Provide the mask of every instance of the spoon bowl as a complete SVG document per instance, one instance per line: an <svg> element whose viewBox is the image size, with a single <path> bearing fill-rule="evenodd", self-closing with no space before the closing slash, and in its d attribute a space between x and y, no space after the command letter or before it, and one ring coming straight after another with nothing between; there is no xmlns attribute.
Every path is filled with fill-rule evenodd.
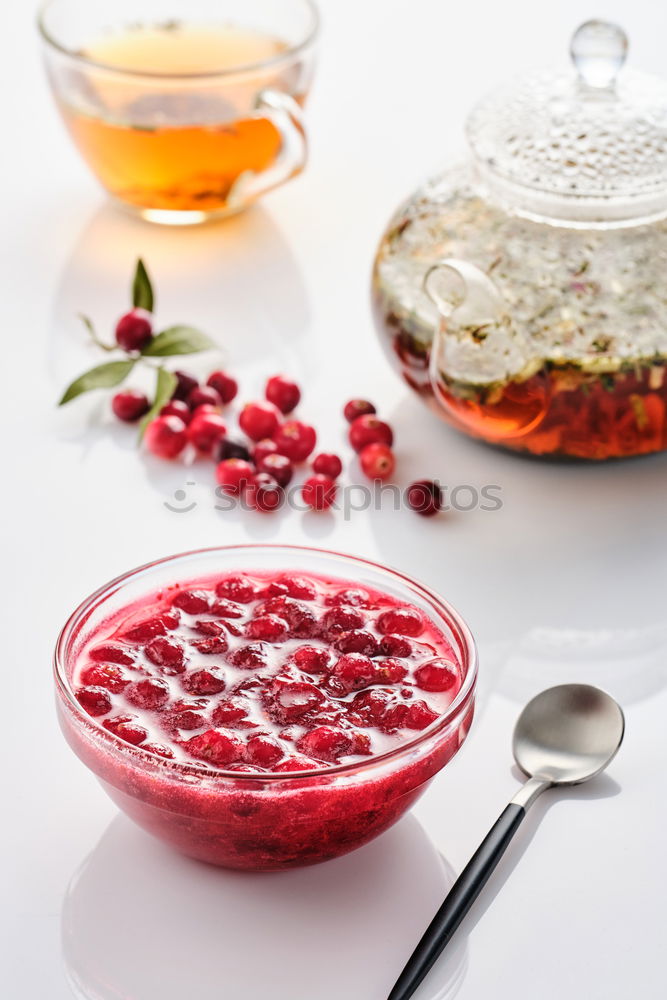
<svg viewBox="0 0 667 1000"><path fill-rule="evenodd" d="M513 737L513 752L517 765L526 775L554 785L576 784L588 780L601 772L617 753L624 735L624 715L618 704L605 692L592 686L580 684L567 684L550 688L540 693L525 706L516 724Z"/></svg>

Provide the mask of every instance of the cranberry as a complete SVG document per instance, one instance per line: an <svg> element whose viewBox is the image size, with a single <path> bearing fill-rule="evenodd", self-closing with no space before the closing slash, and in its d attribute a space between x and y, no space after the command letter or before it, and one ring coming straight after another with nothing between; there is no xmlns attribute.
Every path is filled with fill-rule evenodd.
<svg viewBox="0 0 667 1000"><path fill-rule="evenodd" d="M142 746L142 750L146 751L167 759L173 759L175 755L171 749L163 745L154 743L144 743Z"/></svg>
<svg viewBox="0 0 667 1000"><path fill-rule="evenodd" d="M278 428L278 412L274 406L268 403L256 402L245 405L239 417L239 425L244 432L252 440L258 442L263 439L272 437Z"/></svg>
<svg viewBox="0 0 667 1000"><path fill-rule="evenodd" d="M251 580L242 575L228 576L217 583L216 588L216 593L219 597L242 604L246 604L252 602L257 595L257 588Z"/></svg>
<svg viewBox="0 0 667 1000"><path fill-rule="evenodd" d="M250 463L251 458L251 454L247 446L244 444L228 438L225 438L218 442L216 456L218 461L223 461L227 459L241 459Z"/></svg>
<svg viewBox="0 0 667 1000"><path fill-rule="evenodd" d="M264 473L270 476L283 488L288 486L293 476L294 470L292 463L286 456L277 453L267 455L257 462L257 468L260 473Z"/></svg>
<svg viewBox="0 0 667 1000"><path fill-rule="evenodd" d="M249 740L246 747L246 759L251 763L259 767L270 768L279 762L284 756L284 752L280 746L274 741L264 736L257 736Z"/></svg>
<svg viewBox="0 0 667 1000"><path fill-rule="evenodd" d="M360 452L369 445L379 443L390 447L393 443L393 433L389 425L372 415L365 415L356 418L352 423L349 430L349 441L356 452Z"/></svg>
<svg viewBox="0 0 667 1000"><path fill-rule="evenodd" d="M133 745L140 745L147 739L148 735L146 729L137 723L134 716L128 715L125 715L105 720L103 724L105 728L121 739Z"/></svg>
<svg viewBox="0 0 667 1000"><path fill-rule="evenodd" d="M172 399L161 408L160 412L160 416L175 416L182 420L186 425L189 424L192 414L186 403L180 400Z"/></svg>
<svg viewBox="0 0 667 1000"><path fill-rule="evenodd" d="M278 451L296 463L305 461L315 448L317 437L316 432L313 427L296 420L284 422L272 435L278 447Z"/></svg>
<svg viewBox="0 0 667 1000"><path fill-rule="evenodd" d="M212 729L183 742L183 746L192 757L220 767L233 763L241 757L243 752L243 745L238 739Z"/></svg>
<svg viewBox="0 0 667 1000"><path fill-rule="evenodd" d="M449 690L457 684L459 675L455 665L448 661L441 659L434 659L418 668L415 672L415 679L418 686L423 690L431 692L443 692Z"/></svg>
<svg viewBox="0 0 667 1000"><path fill-rule="evenodd" d="M115 333L117 344L126 352L142 351L153 339L151 314L144 309L136 308L121 317L116 326Z"/></svg>
<svg viewBox="0 0 667 1000"><path fill-rule="evenodd" d="M407 728L417 730L421 730L430 725L438 719L438 714L430 709L424 701L418 701L410 705L407 709L403 724Z"/></svg>
<svg viewBox="0 0 667 1000"><path fill-rule="evenodd" d="M265 615L261 615L248 623L246 631L248 637L254 639L263 640L274 643L279 642L288 636L289 628L288 623L283 619L274 615L269 614Z"/></svg>
<svg viewBox="0 0 667 1000"><path fill-rule="evenodd" d="M320 674L325 673L328 669L331 661L331 657L328 650L312 646L307 645L299 647L294 653L293 656L294 663L302 670L307 673L316 674Z"/></svg>
<svg viewBox="0 0 667 1000"><path fill-rule="evenodd" d="M224 619L234 619L243 617L245 613L242 607L231 601L224 599L220 599L214 601L210 609L211 614L213 614Z"/></svg>
<svg viewBox="0 0 667 1000"><path fill-rule="evenodd" d="M202 728L206 725L206 720L203 714L191 708L179 708L178 710L167 712L163 718L163 723L166 729L172 732L178 730L185 731L189 731Z"/></svg>
<svg viewBox="0 0 667 1000"><path fill-rule="evenodd" d="M281 375L275 375L267 381L265 393L266 398L280 410L284 415L288 414L294 410L298 404L301 398L301 393L298 385L294 382Z"/></svg>
<svg viewBox="0 0 667 1000"><path fill-rule="evenodd" d="M388 634L383 636L380 642L380 652L385 655L392 657L407 657L411 655L412 651L412 646L408 639L403 636L392 634Z"/></svg>
<svg viewBox="0 0 667 1000"><path fill-rule="evenodd" d="M286 593L292 598L303 600L314 600L317 596L317 590L315 586L304 577L286 575L281 577L278 581L281 585L286 588Z"/></svg>
<svg viewBox="0 0 667 1000"><path fill-rule="evenodd" d="M327 611L323 619L323 625L329 636L334 637L339 633L362 628L366 620L362 612L353 607L341 606L337 606Z"/></svg>
<svg viewBox="0 0 667 1000"><path fill-rule="evenodd" d="M124 665L132 665L135 661L134 655L125 647L120 644L110 641L91 648L88 652L89 657L96 662L106 662Z"/></svg>
<svg viewBox="0 0 667 1000"><path fill-rule="evenodd" d="M392 702L391 696L385 691L375 690L361 692L355 695L350 704L350 718L359 725L370 726L380 726Z"/></svg>
<svg viewBox="0 0 667 1000"><path fill-rule="evenodd" d="M338 660L333 669L333 673L344 685L347 691L368 686L373 680L375 676L375 665L369 657L355 652L343 656Z"/></svg>
<svg viewBox="0 0 667 1000"><path fill-rule="evenodd" d="M199 620L192 625L193 629L200 634L209 637L220 637L224 638L224 625L218 622L209 620Z"/></svg>
<svg viewBox="0 0 667 1000"><path fill-rule="evenodd" d="M242 459L231 458L221 461L216 468L216 478L219 485L225 492L234 495L241 495L246 489L255 472L254 468L249 462Z"/></svg>
<svg viewBox="0 0 667 1000"><path fill-rule="evenodd" d="M172 602L175 606L189 614L199 614L207 612L209 608L209 596L207 592L202 590L196 590L186 589L178 592L174 597Z"/></svg>
<svg viewBox="0 0 667 1000"><path fill-rule="evenodd" d="M85 686L77 689L75 693L77 699L86 712L92 716L100 716L110 711L112 706L110 694L106 688L99 686Z"/></svg>
<svg viewBox="0 0 667 1000"><path fill-rule="evenodd" d="M265 602L261 609L263 613L274 614L288 622L292 636L305 638L314 636L318 630L317 618L313 610L305 604L295 599L284 596L280 596L269 599Z"/></svg>
<svg viewBox="0 0 667 1000"><path fill-rule="evenodd" d="M328 477L331 479L337 479L340 475L342 471L342 463L340 459L337 455L330 453L320 453L312 460L312 467L314 472Z"/></svg>
<svg viewBox="0 0 667 1000"><path fill-rule="evenodd" d="M392 658L388 658L376 662L376 678L378 682L392 684L399 683L406 677L408 672L406 667L396 659Z"/></svg>
<svg viewBox="0 0 667 1000"><path fill-rule="evenodd" d="M128 683L128 679L123 674L119 667L111 664L95 664L86 668L81 674L80 678L83 685L87 687L99 687L104 688L110 692L116 694L121 692Z"/></svg>
<svg viewBox="0 0 667 1000"><path fill-rule="evenodd" d="M304 483L302 489L302 497L305 504L312 509L318 511L322 511L330 508L335 502L337 491L337 486L335 481L326 476L317 474L308 478Z"/></svg>
<svg viewBox="0 0 667 1000"><path fill-rule="evenodd" d="M314 766L314 762L301 757L291 756L286 758L274 767L273 771L277 773L285 773L298 772L312 770Z"/></svg>
<svg viewBox="0 0 667 1000"><path fill-rule="evenodd" d="M140 708L154 710L161 708L169 700L169 688L165 681L154 678L149 678L131 683L125 690L125 696L130 703Z"/></svg>
<svg viewBox="0 0 667 1000"><path fill-rule="evenodd" d="M255 445L252 451L252 458L257 466L266 457L271 454L278 454L278 446L272 438L263 438L257 443Z"/></svg>
<svg viewBox="0 0 667 1000"><path fill-rule="evenodd" d="M443 494L438 484L429 480L421 480L412 483L408 489L406 494L408 506L422 516L427 517L435 515L443 507Z"/></svg>
<svg viewBox="0 0 667 1000"><path fill-rule="evenodd" d="M273 477L265 473L258 473L249 480L246 491L246 499L250 507L262 512L272 512L280 507L284 499L284 490Z"/></svg>
<svg viewBox="0 0 667 1000"><path fill-rule="evenodd" d="M261 669L267 665L267 651L265 643L259 641L239 647L232 652L229 658L232 665L242 669Z"/></svg>
<svg viewBox="0 0 667 1000"><path fill-rule="evenodd" d="M244 699L238 698L224 700L219 703L214 710L212 714L212 720L215 725L225 726L233 728L242 728L241 723L248 725L247 721L249 708L248 704Z"/></svg>
<svg viewBox="0 0 667 1000"><path fill-rule="evenodd" d="M181 401L185 401L189 395L199 384L197 378L181 370L173 372L177 380L177 384L171 398Z"/></svg>
<svg viewBox="0 0 667 1000"><path fill-rule="evenodd" d="M213 668L202 668L189 672L183 679L183 686L188 693L196 695L209 695L221 693L225 689L226 685L224 677L220 670Z"/></svg>
<svg viewBox="0 0 667 1000"><path fill-rule="evenodd" d="M358 629L354 629L350 631L342 633L334 642L336 649L343 653L361 653L369 656L373 656L377 654L379 650L378 642L372 634L366 631Z"/></svg>
<svg viewBox="0 0 667 1000"><path fill-rule="evenodd" d="M180 418L173 416L159 416L149 423L146 429L144 440L148 450L158 457L166 459L174 459L182 452L187 443L187 430L186 425Z"/></svg>
<svg viewBox="0 0 667 1000"><path fill-rule="evenodd" d="M346 733L339 729L327 726L320 726L307 733L298 740L297 747L301 752L324 761L337 762L340 756L351 753L352 741Z"/></svg>
<svg viewBox="0 0 667 1000"><path fill-rule="evenodd" d="M125 637L131 641L142 642L146 642L157 636L166 634L167 630L167 626L162 616L155 616L139 622L131 626L125 633Z"/></svg>
<svg viewBox="0 0 667 1000"><path fill-rule="evenodd" d="M294 722L320 706L324 699L323 693L315 686L306 682L286 680L276 680L273 685L273 710L280 722L285 723Z"/></svg>
<svg viewBox="0 0 667 1000"><path fill-rule="evenodd" d="M156 665L162 667L165 674L170 675L182 673L185 668L185 654L182 645L174 639L163 636L159 636L149 642L145 647L145 653L148 659Z"/></svg>
<svg viewBox="0 0 667 1000"><path fill-rule="evenodd" d="M359 458L363 473L370 479L377 480L385 480L391 477L395 469L395 457L391 449L386 444L377 443L368 445L362 449Z"/></svg>
<svg viewBox="0 0 667 1000"><path fill-rule="evenodd" d="M207 385L213 388L219 395L223 404L228 404L236 397L238 390L238 384L236 380L223 371L214 371L209 376L207 380Z"/></svg>
<svg viewBox="0 0 667 1000"><path fill-rule="evenodd" d="M372 752L372 747L370 737L366 733L354 732L352 735L352 744L351 753L362 755L370 755Z"/></svg>
<svg viewBox="0 0 667 1000"><path fill-rule="evenodd" d="M377 414L376 408L372 403L367 400L361 399L352 399L344 406L344 417L350 423L360 416Z"/></svg>
<svg viewBox="0 0 667 1000"><path fill-rule="evenodd" d="M196 410L188 427L188 438L198 451L204 454L211 454L215 446L226 434L226 425L223 419L216 412L202 412Z"/></svg>
<svg viewBox="0 0 667 1000"><path fill-rule="evenodd" d="M222 400L218 392L210 386L204 386L198 385L190 391L187 397L186 401L191 411L195 411L198 407L206 405L212 407L217 411L222 405Z"/></svg>
<svg viewBox="0 0 667 1000"><path fill-rule="evenodd" d="M119 419L125 422L134 422L138 420L147 413L150 408L150 403L145 394L137 390L129 389L118 392L114 395L112 401L112 409L115 416Z"/></svg>
<svg viewBox="0 0 667 1000"><path fill-rule="evenodd" d="M367 591L360 588L343 588L327 598L326 603L333 606L348 605L352 607L367 608L370 606L370 597Z"/></svg>
<svg viewBox="0 0 667 1000"><path fill-rule="evenodd" d="M381 633L394 633L405 636L416 637L424 631L424 621L422 615L415 609L407 607L400 607L387 610L378 617L377 626Z"/></svg>

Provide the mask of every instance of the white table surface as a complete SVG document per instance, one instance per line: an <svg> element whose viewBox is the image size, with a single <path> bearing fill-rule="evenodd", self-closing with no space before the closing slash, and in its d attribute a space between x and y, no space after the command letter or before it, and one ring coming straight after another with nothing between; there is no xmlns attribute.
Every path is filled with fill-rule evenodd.
<svg viewBox="0 0 667 1000"><path fill-rule="evenodd" d="M3 879L0 994L8 1000L175 1000L187 996L251 1000L381 1000L443 893L517 785L510 754L510 729L523 702L540 687L564 680L593 680L621 699L627 714L627 741L606 776L587 787L541 800L449 952L418 994L420 1000L562 1000L655 1000L665 995L665 753L667 749L667 535L664 527L666 455L601 467L540 464L505 455L464 439L429 416L390 370L378 347L367 301L373 249L391 210L424 177L462 149L462 123L470 102L510 72L563 58L572 27L593 12L572 1L446 4L435 0L325 0L321 63L310 107L312 159L306 175L264 200L261 207L224 225L187 231L152 228L109 208L62 131L43 81L30 2L6 8L3 41L5 148L0 160L3 231L3 409L2 570L6 652L0 731L4 747ZM50 659L56 633L69 612L93 587L131 566L175 551L246 539L308 543L357 552L412 573L445 594L466 616L479 640L482 670L479 715L468 742L412 813L392 831L354 855L313 869L264 877L217 871L178 857L123 819L59 736L52 705ZM388 509L343 516L222 514L214 509L211 468L146 461L133 451L132 435L104 420L102 403L76 403L65 413L54 410L58 390L91 359L73 313L82 309L108 327L124 306L128 276L138 253L146 258L157 282L161 317L196 322L221 338L248 398L274 369L292 371L306 387L303 413L314 418L329 449L342 447L341 405L349 395L369 395L398 430L399 483L430 475L447 484L500 485L503 510L455 512L430 522ZM647 0L597 3L594 15L618 18L630 33L634 64L664 71L667 9ZM196 509L176 515L164 506L187 481Z"/></svg>

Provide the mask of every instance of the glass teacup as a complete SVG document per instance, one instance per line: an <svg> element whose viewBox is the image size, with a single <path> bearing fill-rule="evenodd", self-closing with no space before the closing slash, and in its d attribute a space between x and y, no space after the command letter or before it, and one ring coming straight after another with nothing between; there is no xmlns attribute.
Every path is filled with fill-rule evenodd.
<svg viewBox="0 0 667 1000"><path fill-rule="evenodd" d="M49 0L43 8L39 20L50 84L70 135L94 173L112 197L151 221L181 224L231 214L303 170L307 152L302 110L312 79L318 18L311 0L100 0Z"/></svg>

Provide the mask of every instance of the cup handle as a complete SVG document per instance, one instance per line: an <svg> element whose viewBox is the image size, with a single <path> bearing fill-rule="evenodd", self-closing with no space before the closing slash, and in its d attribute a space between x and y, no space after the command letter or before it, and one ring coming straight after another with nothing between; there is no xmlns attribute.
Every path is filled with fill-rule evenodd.
<svg viewBox="0 0 667 1000"><path fill-rule="evenodd" d="M299 104L289 95L273 89L263 89L256 97L253 117L259 119L268 119L278 131L282 140L282 148L275 162L262 172L246 171L237 178L228 195L228 203L231 208L243 206L268 191L278 186L300 173L306 165L308 150L303 113Z"/></svg>
<svg viewBox="0 0 667 1000"><path fill-rule="evenodd" d="M478 327L499 321L505 312L503 299L494 282L478 267L466 261L448 258L433 266L428 270L424 278L424 289L436 306L443 319L451 319L459 327Z"/></svg>

